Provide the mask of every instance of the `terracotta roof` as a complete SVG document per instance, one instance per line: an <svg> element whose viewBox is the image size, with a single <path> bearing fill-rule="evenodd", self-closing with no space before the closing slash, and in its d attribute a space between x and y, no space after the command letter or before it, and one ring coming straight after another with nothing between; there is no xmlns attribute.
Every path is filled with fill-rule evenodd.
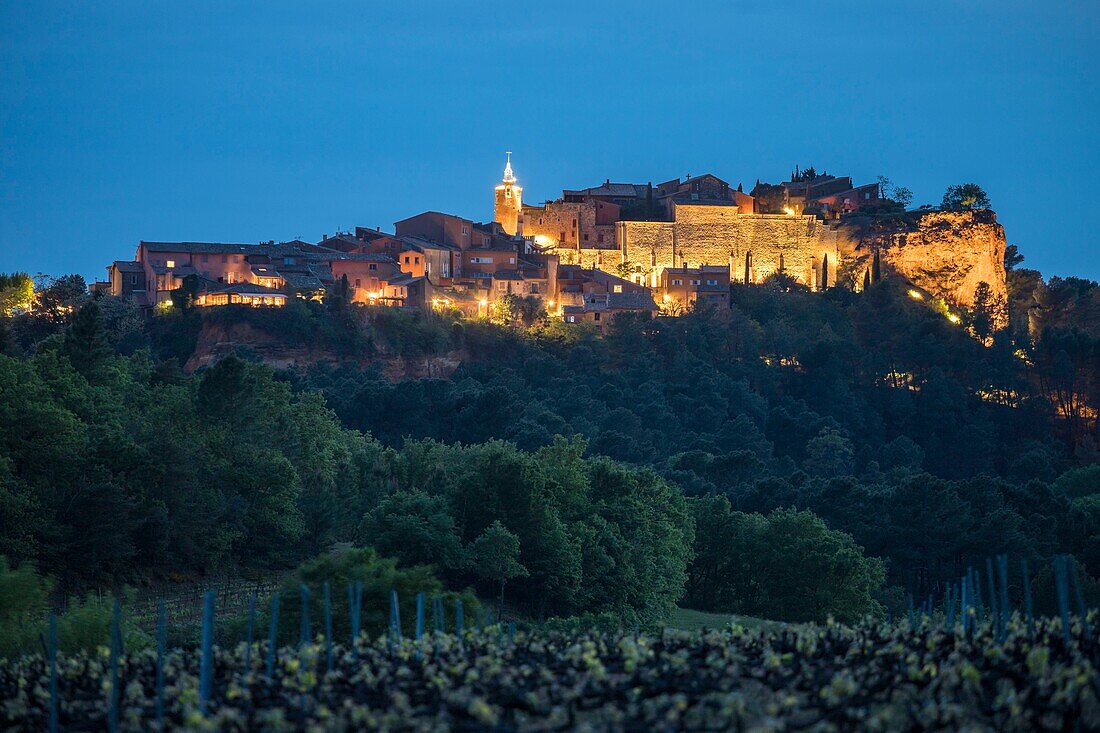
<svg viewBox="0 0 1100 733"><path fill-rule="evenodd" d="M114 261L113 266L120 272L135 273L139 273L143 271L142 265L136 261Z"/></svg>

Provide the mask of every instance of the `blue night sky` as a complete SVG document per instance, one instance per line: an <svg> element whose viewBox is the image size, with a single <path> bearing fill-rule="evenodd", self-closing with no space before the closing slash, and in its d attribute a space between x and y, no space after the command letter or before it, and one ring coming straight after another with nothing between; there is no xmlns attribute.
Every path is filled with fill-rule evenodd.
<svg viewBox="0 0 1100 733"><path fill-rule="evenodd" d="M547 3L403 2L31 2L0 4L0 269L103 278L108 261L132 258L138 239L249 242L319 237L354 225L391 227L394 221L431 208L487 221L508 148L528 201L541 201L606 179L642 182L710 172L748 189L759 179L776 182L799 163L869 182L881 173L915 191L914 205L939 202L947 185L973 180L986 187L1009 239L1046 275L1100 277L1097 243L1100 119L1100 2L774 2Z"/></svg>

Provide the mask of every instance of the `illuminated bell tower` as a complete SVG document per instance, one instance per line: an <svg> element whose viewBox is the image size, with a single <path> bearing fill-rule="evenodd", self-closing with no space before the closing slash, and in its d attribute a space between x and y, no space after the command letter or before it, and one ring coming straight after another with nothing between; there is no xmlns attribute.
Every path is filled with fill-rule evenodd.
<svg viewBox="0 0 1100 733"><path fill-rule="evenodd" d="M522 235L523 224L522 219L522 187L516 184L516 180L510 162L510 151L508 151L506 166L501 184L495 187L495 221L501 225L505 232L511 235Z"/></svg>

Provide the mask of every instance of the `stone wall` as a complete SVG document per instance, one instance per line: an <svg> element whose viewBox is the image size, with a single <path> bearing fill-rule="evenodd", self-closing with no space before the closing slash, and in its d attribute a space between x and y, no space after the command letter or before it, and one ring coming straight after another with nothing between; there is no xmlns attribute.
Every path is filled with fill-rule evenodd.
<svg viewBox="0 0 1100 733"><path fill-rule="evenodd" d="M747 256L750 282L760 282L769 275L781 269L812 287L820 284L821 268L828 256L829 283L834 283L840 258L835 232L814 217L739 213L735 206L676 205L674 222L620 222L618 239L626 260L652 270L658 275L667 266L729 265L734 282L744 282Z"/></svg>
<svg viewBox="0 0 1100 733"><path fill-rule="evenodd" d="M524 236L535 237L539 241L553 241L558 247L590 249L604 248L609 249L616 248L615 224L597 224L597 201L575 202L554 201L548 202L543 206L523 206Z"/></svg>
<svg viewBox="0 0 1100 733"><path fill-rule="evenodd" d="M1004 233L993 211L909 213L895 217L867 219L851 218L839 223L825 223L810 215L740 214L736 207L692 204L676 206L674 222L625 221L617 223L617 250L573 246L559 251L564 262L599 268L614 273L621 262L628 262L647 270L646 284L656 287L662 269L675 266L729 265L733 282L745 282L747 254L750 281L758 283L780 269L816 290L821 286L822 267L828 257L828 286L840 285L857 289L862 286L864 272L871 269L874 251L878 248L884 277L898 276L954 306L972 306L976 287L986 281L996 302L1005 302ZM998 306L997 326L1005 325L1006 318L1003 306Z"/></svg>

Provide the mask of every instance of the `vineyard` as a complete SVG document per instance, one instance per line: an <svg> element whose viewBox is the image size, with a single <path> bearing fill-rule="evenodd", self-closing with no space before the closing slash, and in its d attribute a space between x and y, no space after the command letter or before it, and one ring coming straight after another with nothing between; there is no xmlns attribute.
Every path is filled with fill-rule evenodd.
<svg viewBox="0 0 1100 733"><path fill-rule="evenodd" d="M273 649L266 641L212 647L208 628L198 649L120 652L115 642L98 653L58 656L53 650L0 663L0 728L7 730L353 730L737 730L942 730L1095 730L1100 728L1100 641L1095 624L1080 616L1033 620L1020 613L980 620L970 611L965 626L940 616L918 615L890 624L792 626L748 631L739 627L698 632L602 633L524 632L506 624L428 632L419 613L414 635L403 638L400 621L375 639L361 633L353 643L337 643L329 628L299 644Z"/></svg>

